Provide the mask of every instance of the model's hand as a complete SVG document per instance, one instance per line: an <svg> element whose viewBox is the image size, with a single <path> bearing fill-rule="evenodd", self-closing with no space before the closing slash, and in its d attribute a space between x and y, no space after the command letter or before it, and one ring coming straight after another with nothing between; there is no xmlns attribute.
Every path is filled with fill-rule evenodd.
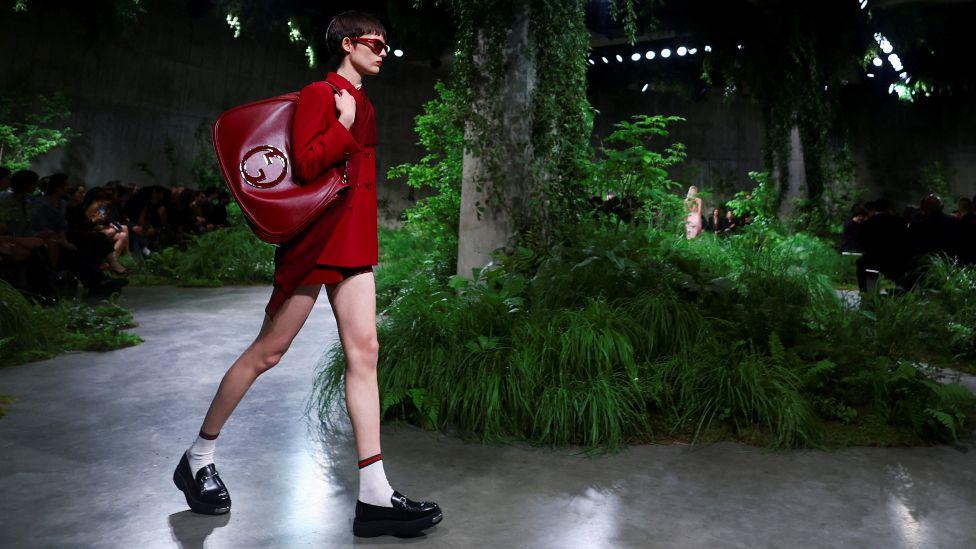
<svg viewBox="0 0 976 549"><path fill-rule="evenodd" d="M334 94L335 103L336 107L339 112L339 122L343 124L347 129L351 127L355 119L356 113L356 104L355 99L347 90L343 89L339 94Z"/></svg>

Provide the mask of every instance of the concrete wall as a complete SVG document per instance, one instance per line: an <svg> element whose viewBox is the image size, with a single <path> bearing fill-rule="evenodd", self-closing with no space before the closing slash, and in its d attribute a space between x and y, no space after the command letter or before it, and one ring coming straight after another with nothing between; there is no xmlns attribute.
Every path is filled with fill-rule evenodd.
<svg viewBox="0 0 976 549"><path fill-rule="evenodd" d="M44 156L35 165L42 174L61 169L92 186L115 178L138 183L186 184L193 157L202 150L209 154L209 142L198 142L193 135L202 124L206 128L223 108L297 89L323 76L332 66L309 70L301 48L287 42L284 32L235 39L223 19L215 13L196 19L186 16L182 0L161 0L121 37L109 32L94 36L81 11L62 2L56 10L36 1L27 15L4 11L0 34L0 88L5 93L21 85L33 94L65 90L73 101L70 126L82 134L68 146ZM589 95L598 111L595 141L609 132L613 123L637 113L682 115L688 121L674 126L674 138L686 144L689 160L674 173L684 186L694 184L720 198L751 185L746 172L760 169L763 132L759 114L747 100L726 101L716 89L695 100L671 92L639 92L643 82L626 82L627 73L591 73ZM917 183L920 167L939 159L953 175L952 190L955 195L976 195L976 104L964 101L910 107L891 98L852 110L852 139L858 163L858 182L869 199L883 192L904 203L915 201L924 192ZM366 79L367 92L376 106L379 133L378 168L381 211L388 220L419 196L401 183L384 181L387 167L421 157L412 121L433 93L433 82L448 75L449 63L436 70L407 54L404 58L390 57L380 76ZM171 156L165 153L168 142L173 146ZM142 162L155 177L138 167Z"/></svg>
<svg viewBox="0 0 976 549"><path fill-rule="evenodd" d="M900 206L915 204L929 191L920 183L922 171L936 161L940 161L950 177L950 195L944 198L949 210L958 196L976 196L976 102L963 98L951 100L920 100L914 105L884 96L859 99L846 105L851 130L850 139L856 163L856 184L864 201L884 195ZM603 81L592 78L589 91L592 103L600 112L595 121L595 141L611 132L613 123L636 114L680 115L688 120L673 126L673 138L687 146L688 160L673 175L685 185L695 185L723 200L734 191L753 186L746 176L749 171L762 169L762 150L764 135L760 114L750 102L740 99L726 101L714 89L697 101L675 92L640 93L641 82L622 83L620 73L613 73Z"/></svg>
<svg viewBox="0 0 976 549"><path fill-rule="evenodd" d="M759 114L749 102L738 100L728 102L708 96L696 101L674 93L640 92L639 83L621 88L619 80L602 81L591 78L590 91L591 102L599 112L595 120L595 142L609 134L614 123L638 114L682 116L687 121L674 123L671 127L672 142L681 142L686 146L687 160L673 172L672 178L682 183L684 193L691 184L723 198L738 190L753 186L746 173L762 169L763 130Z"/></svg>
<svg viewBox="0 0 976 549"><path fill-rule="evenodd" d="M283 30L258 38L243 36L237 40L217 12L202 18L190 18L184 11L185 2L172 0L168 9L160 1L120 38L110 33L94 36L81 13L73 8L49 9L40 2L32 3L29 14L13 14L5 7L0 37L0 87L5 93L20 86L32 94L66 91L71 100L72 116L68 124L81 134L67 146L39 158L34 168L43 174L61 170L93 187L114 179L143 184L194 184L188 178L193 157L202 149L209 151L209 128L198 141L193 135L203 124L207 129L218 114L227 107L299 89L311 81L322 79L332 65L309 69L301 48L288 43ZM433 82L447 75L448 67L432 70L426 60L410 60L409 52L402 58L389 57L380 76L365 79L366 90L377 111L378 137L378 185L381 210L389 218L409 204L410 190L402 183L386 183L384 174L390 166L419 159L421 153L413 127L424 102L433 97Z"/></svg>
<svg viewBox="0 0 976 549"><path fill-rule="evenodd" d="M858 163L858 181L871 198L884 194L900 205L917 204L921 196L930 191L922 185L924 171L936 161L941 162L950 178L950 197L944 197L948 211L953 209L955 197L965 196L972 198L976 193L976 100L964 98L922 101L914 106L889 98L852 113L852 138Z"/></svg>

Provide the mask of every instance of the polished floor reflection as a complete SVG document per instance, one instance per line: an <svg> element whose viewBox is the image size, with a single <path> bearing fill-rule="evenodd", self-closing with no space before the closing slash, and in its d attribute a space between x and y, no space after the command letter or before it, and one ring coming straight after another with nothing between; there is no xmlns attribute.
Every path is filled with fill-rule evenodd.
<svg viewBox="0 0 976 549"><path fill-rule="evenodd" d="M355 455L347 431L323 430L303 416L317 359L337 336L327 302L322 298L306 327L280 365L258 381L219 437L216 462L233 498L233 512L218 518L191 514L169 478L180 453L192 439L223 371L256 334L269 290L262 288L186 289L126 289L126 301L136 309L144 345L104 354L77 353L42 362L0 370L0 393L20 396L0 425L0 547L326 547L407 545L439 548L776 547L976 547L976 438L956 447L772 453L733 444L698 446L642 446L611 456L587 458L566 450L484 446L406 427L384 427L384 463L394 487L412 497L436 499L445 510L445 521L420 538L357 540L350 531L356 491Z"/></svg>

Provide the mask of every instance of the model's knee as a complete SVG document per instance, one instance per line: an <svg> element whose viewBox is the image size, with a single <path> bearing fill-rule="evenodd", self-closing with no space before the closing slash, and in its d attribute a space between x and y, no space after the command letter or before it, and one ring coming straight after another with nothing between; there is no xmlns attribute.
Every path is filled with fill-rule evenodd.
<svg viewBox="0 0 976 549"><path fill-rule="evenodd" d="M287 350L286 346L258 346L254 351L254 359L252 363L257 374L259 375L269 370L277 365Z"/></svg>
<svg viewBox="0 0 976 549"><path fill-rule="evenodd" d="M347 363L349 368L363 367L367 368L371 367L375 369L379 349L378 342L375 336L370 337L366 336L348 342L345 350L347 358Z"/></svg>

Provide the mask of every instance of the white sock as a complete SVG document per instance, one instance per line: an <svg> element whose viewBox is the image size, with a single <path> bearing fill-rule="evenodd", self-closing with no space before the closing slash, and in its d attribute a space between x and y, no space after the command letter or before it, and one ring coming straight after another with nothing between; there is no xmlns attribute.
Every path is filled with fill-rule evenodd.
<svg viewBox="0 0 976 549"><path fill-rule="evenodd" d="M392 503L391 498L393 494L393 490L388 481L383 466L382 459L378 459L359 468L359 475L360 483L358 500L367 504L384 507L392 507ZM374 458L368 458L362 461L372 460Z"/></svg>
<svg viewBox="0 0 976 549"><path fill-rule="evenodd" d="M214 463L215 439L209 440L198 436L186 452L187 457L191 473L195 476L200 469L211 463Z"/></svg>

